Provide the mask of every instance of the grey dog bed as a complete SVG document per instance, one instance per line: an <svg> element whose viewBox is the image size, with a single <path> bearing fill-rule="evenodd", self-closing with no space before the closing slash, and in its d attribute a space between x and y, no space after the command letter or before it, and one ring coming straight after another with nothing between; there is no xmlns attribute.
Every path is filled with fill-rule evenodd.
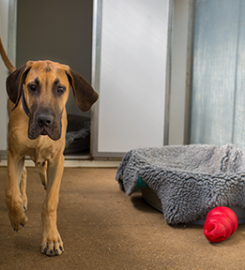
<svg viewBox="0 0 245 270"><path fill-rule="evenodd" d="M64 154L68 154L80 152L89 148L90 146L90 118L84 116L69 114L67 116L68 123L66 135L66 144Z"/></svg>
<svg viewBox="0 0 245 270"><path fill-rule="evenodd" d="M165 146L161 148L143 148L129 151L123 159L117 171L116 178L121 188L125 190L126 194L130 195L137 190L138 180L143 180L144 183L155 192L161 201L162 209L165 219L168 224L188 223L198 220L198 218L205 215L213 208L219 206L236 207L245 208L245 150L237 148L232 145L219 146L207 145L189 145L187 146Z"/></svg>

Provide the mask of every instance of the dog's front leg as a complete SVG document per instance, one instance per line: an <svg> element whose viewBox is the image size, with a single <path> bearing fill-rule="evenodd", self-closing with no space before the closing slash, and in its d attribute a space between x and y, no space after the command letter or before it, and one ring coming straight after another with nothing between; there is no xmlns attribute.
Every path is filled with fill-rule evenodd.
<svg viewBox="0 0 245 270"><path fill-rule="evenodd" d="M59 198L59 194L60 184L63 172L64 162L64 158L62 154L60 154L52 159L52 163L48 163L47 176L47 188L46 199L43 205L42 217L43 225L43 238L41 246L41 252L49 256L60 255L64 250L62 241L59 233L57 229L57 209Z"/></svg>
<svg viewBox="0 0 245 270"><path fill-rule="evenodd" d="M26 198L22 198L20 183L24 166L24 158L20 158L15 154L8 150L8 178L6 188L6 195L5 200L9 211L8 214L11 224L15 231L17 231L20 229L20 225L23 226L27 223L27 218L24 212L24 208L25 206ZM25 195L25 191L23 195L24 197Z"/></svg>

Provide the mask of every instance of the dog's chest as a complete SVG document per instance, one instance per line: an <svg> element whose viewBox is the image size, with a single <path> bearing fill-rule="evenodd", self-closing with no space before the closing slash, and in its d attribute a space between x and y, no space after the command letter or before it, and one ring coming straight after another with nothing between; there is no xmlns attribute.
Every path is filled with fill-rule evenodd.
<svg viewBox="0 0 245 270"><path fill-rule="evenodd" d="M46 161L50 161L52 160L56 150L55 149L54 144L50 142L50 139L46 136L39 136L38 141L35 148L31 150L30 156L31 158L38 167L44 163Z"/></svg>

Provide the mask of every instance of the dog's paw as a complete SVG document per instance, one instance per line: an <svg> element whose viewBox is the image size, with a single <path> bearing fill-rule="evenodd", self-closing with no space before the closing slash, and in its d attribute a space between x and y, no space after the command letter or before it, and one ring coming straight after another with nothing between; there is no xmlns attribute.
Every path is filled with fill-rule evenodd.
<svg viewBox="0 0 245 270"><path fill-rule="evenodd" d="M20 213L14 213L9 211L8 215L12 226L15 232L16 231L17 231L27 223L28 219L26 215L24 213L23 208L21 212L20 210Z"/></svg>
<svg viewBox="0 0 245 270"><path fill-rule="evenodd" d="M23 201L22 197L20 194L14 195L10 192L7 192L5 200L9 211L8 212L9 219L14 230L17 231L26 224L28 220L27 217L24 212L25 211L25 207L27 207L27 197L25 201Z"/></svg>
<svg viewBox="0 0 245 270"><path fill-rule="evenodd" d="M56 239L53 241L43 241L41 245L41 252L46 255L49 256L56 256L61 255L64 251L63 243L58 233L58 237L53 237Z"/></svg>

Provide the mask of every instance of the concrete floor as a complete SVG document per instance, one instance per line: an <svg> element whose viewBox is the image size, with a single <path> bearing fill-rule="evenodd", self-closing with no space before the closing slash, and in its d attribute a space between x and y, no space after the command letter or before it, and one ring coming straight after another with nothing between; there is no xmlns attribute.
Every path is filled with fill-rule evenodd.
<svg viewBox="0 0 245 270"><path fill-rule="evenodd" d="M39 179L38 172L35 168L28 168L28 186L27 190L29 201L27 215L29 219L28 224L18 232L14 232L10 225L4 200L4 190L7 177L7 168L0 168L0 270L20 269L70 269L102 270L111 269L119 270L126 269L192 269L245 269L245 225L239 225L237 232L227 240L218 244L211 244L204 238L202 225L182 225L173 227L167 225L162 214L147 204L139 193L129 197L119 190L115 177L116 169L107 169L65 168L60 194L60 201L58 211L58 228L64 243L65 251L63 255L56 257L48 257L40 253L39 248L41 240L41 219L40 212L45 193Z"/></svg>

